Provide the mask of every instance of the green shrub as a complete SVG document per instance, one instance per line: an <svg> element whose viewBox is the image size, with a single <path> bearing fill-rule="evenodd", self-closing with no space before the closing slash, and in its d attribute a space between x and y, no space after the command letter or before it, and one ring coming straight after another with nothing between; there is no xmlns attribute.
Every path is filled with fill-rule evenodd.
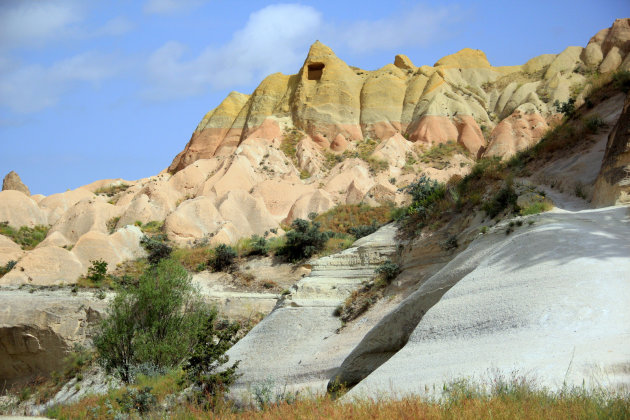
<svg viewBox="0 0 630 420"><path fill-rule="evenodd" d="M492 199L483 205L483 209L489 218L494 218L501 212L510 207L516 210L516 201L518 197L511 182L507 182L505 186L499 190Z"/></svg>
<svg viewBox="0 0 630 420"><path fill-rule="evenodd" d="M380 225L374 220L371 225L361 225L354 227L349 228L347 231L357 239L367 236L375 232L379 229Z"/></svg>
<svg viewBox="0 0 630 420"><path fill-rule="evenodd" d="M249 249L247 253L248 256L259 255L267 255L269 251L269 246L268 242L266 238L258 235L253 235L249 243Z"/></svg>
<svg viewBox="0 0 630 420"><path fill-rule="evenodd" d="M106 277L107 273L107 269L108 263L103 260L92 260L91 265L88 269L87 278L89 280L98 286Z"/></svg>
<svg viewBox="0 0 630 420"><path fill-rule="evenodd" d="M162 237L158 236L150 237L144 235L140 242L143 247L149 254L147 258L150 264L154 265L158 264L161 260L169 258L173 250L171 247L164 242Z"/></svg>
<svg viewBox="0 0 630 420"><path fill-rule="evenodd" d="M292 230L288 231L286 235L286 243L278 250L278 254L283 256L289 261L293 262L309 258L318 252L324 249L327 241L331 237L331 232L320 232L320 223L316 222L312 222L302 219L296 219L291 224Z"/></svg>
<svg viewBox="0 0 630 420"><path fill-rule="evenodd" d="M231 246L223 244L219 244L214 250L214 254L209 260L208 264L215 272L224 271L229 271L233 268L234 262L237 256L236 252Z"/></svg>
<svg viewBox="0 0 630 420"><path fill-rule="evenodd" d="M192 286L190 275L181 265L172 260L165 259L148 268L139 280L138 286L125 289L119 289L115 297L108 307L108 316L99 324L94 337L94 345L98 352L98 360L107 371L119 374L122 380L126 382L133 380L132 373L133 367L143 363L151 363L159 367L172 367L182 362L196 343L198 329L200 322L207 310L198 294Z"/></svg>
<svg viewBox="0 0 630 420"><path fill-rule="evenodd" d="M49 226L37 225L33 227L21 226L18 230L12 227L6 222L0 222L0 234L8 237L20 246L25 250L30 250L36 247L39 243L43 241L47 235L50 228Z"/></svg>
<svg viewBox="0 0 630 420"><path fill-rule="evenodd" d="M206 313L200 323L202 326L197 333L195 346L183 366L188 381L196 385L200 390L199 394L208 397L212 406L216 403L216 398L224 393L237 377L236 371L238 366L238 361L227 368L229 358L226 354L227 350L237 341L237 335L241 325L237 322L231 323L225 322L217 323L217 314L216 309Z"/></svg>
<svg viewBox="0 0 630 420"><path fill-rule="evenodd" d="M440 184L436 181L429 178L423 174L418 180L399 190L407 193L412 196L412 202L406 212L410 215L416 215L423 219L427 217L434 204L443 197L446 191L444 185Z"/></svg>
<svg viewBox="0 0 630 420"><path fill-rule="evenodd" d="M627 94L630 90L630 71L625 70L621 70L616 72L613 76L613 82L615 87Z"/></svg>
<svg viewBox="0 0 630 420"><path fill-rule="evenodd" d="M123 392L122 396L116 399L123 413L130 413L134 411L142 415L147 413L153 409L157 404L157 399L152 393L152 388L147 386L140 389L132 388L126 388Z"/></svg>
<svg viewBox="0 0 630 420"><path fill-rule="evenodd" d="M4 266L0 266L0 277L12 270L17 264L17 261L13 260L9 260Z"/></svg>
<svg viewBox="0 0 630 420"><path fill-rule="evenodd" d="M401 270L399 265L395 263L388 259L378 267L375 271L379 276L389 284L393 280L397 277Z"/></svg>
<svg viewBox="0 0 630 420"><path fill-rule="evenodd" d="M561 113L568 118L572 118L575 114L575 104L576 100L573 98L569 98L566 102L560 103L557 99L553 104L556 109L556 111Z"/></svg>
<svg viewBox="0 0 630 420"><path fill-rule="evenodd" d="M606 125L604 121L600 116L596 115L592 115L584 120L584 127L588 133L594 134L596 133L602 128Z"/></svg>
<svg viewBox="0 0 630 420"><path fill-rule="evenodd" d="M551 210L553 206L547 202L543 201L539 202L536 202L525 208L520 210L520 214L524 216L527 215L539 214L539 213Z"/></svg>

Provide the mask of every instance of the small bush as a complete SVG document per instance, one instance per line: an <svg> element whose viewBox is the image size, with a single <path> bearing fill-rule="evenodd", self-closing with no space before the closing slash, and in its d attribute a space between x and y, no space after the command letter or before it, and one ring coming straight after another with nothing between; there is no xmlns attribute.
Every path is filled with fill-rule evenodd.
<svg viewBox="0 0 630 420"><path fill-rule="evenodd" d="M107 229L110 234L114 233L116 229L116 226L120 219L120 216L116 216L118 217L113 217L109 219L106 223L106 225Z"/></svg>
<svg viewBox="0 0 630 420"><path fill-rule="evenodd" d="M447 251L458 248L459 246L456 235L452 235L443 242L440 245L443 250Z"/></svg>
<svg viewBox="0 0 630 420"><path fill-rule="evenodd" d="M615 87L625 93L628 93L630 90L630 71L625 70L621 70L616 72L612 77L613 81Z"/></svg>
<svg viewBox="0 0 630 420"><path fill-rule="evenodd" d="M511 182L508 182L492 199L483 205L483 209L489 218L494 218L503 211L511 207L511 208L515 209L516 205L516 201L518 197Z"/></svg>
<svg viewBox="0 0 630 420"><path fill-rule="evenodd" d="M121 397L116 399L123 413L127 413L136 412L140 414L145 414L152 410L157 404L157 399L152 393L152 387L144 387L140 389L132 388L125 388Z"/></svg>
<svg viewBox="0 0 630 420"><path fill-rule="evenodd" d="M385 280L388 284L397 277L400 272L400 266L388 259L378 267L375 271L379 276Z"/></svg>
<svg viewBox="0 0 630 420"><path fill-rule="evenodd" d="M432 180L423 174L418 180L399 190L407 193L412 196L412 202L406 211L410 215L417 215L421 219L425 219L436 202L443 197L446 191L444 185Z"/></svg>
<svg viewBox="0 0 630 420"><path fill-rule="evenodd" d="M330 237L332 233L320 231L320 224L317 222L312 222L302 219L295 219L291 225L292 229L286 235L286 242L279 250L279 255L285 256L288 261L294 262L309 258L319 251L323 250L327 241Z"/></svg>
<svg viewBox="0 0 630 420"><path fill-rule="evenodd" d="M155 236L151 238L147 236L143 236L140 243L143 247L149 254L147 258L150 264L155 265L159 263L162 260L169 258L172 252L172 248L163 241L161 237Z"/></svg>
<svg viewBox="0 0 630 420"><path fill-rule="evenodd" d="M354 227L349 228L347 231L357 239L367 236L375 232L379 229L379 225L375 220L369 225L361 225Z"/></svg>
<svg viewBox="0 0 630 420"><path fill-rule="evenodd" d="M247 253L248 256L259 255L267 255L269 251L269 245L267 239L258 235L252 235L249 245L249 249Z"/></svg>
<svg viewBox="0 0 630 420"><path fill-rule="evenodd" d="M596 115L592 115L584 120L584 127L587 132L593 134L597 133L598 131L606 125L604 121L600 116Z"/></svg>
<svg viewBox="0 0 630 420"><path fill-rule="evenodd" d="M0 277L1 277L10 271L17 265L17 261L13 260L9 260L4 266L0 266Z"/></svg>
<svg viewBox="0 0 630 420"><path fill-rule="evenodd" d="M93 194L100 195L105 195L109 197L113 197L115 195L119 193L127 190L130 186L130 185L123 183L116 185L111 185L104 187L99 188L93 192L95 193Z"/></svg>
<svg viewBox="0 0 630 420"><path fill-rule="evenodd" d="M561 113L568 118L572 118L575 114L575 104L576 100L573 98L569 98L566 102L560 103L557 99L553 104L557 112Z"/></svg>
<svg viewBox="0 0 630 420"><path fill-rule="evenodd" d="M213 257L209 260L208 264L215 272L222 271L230 271L233 267L235 259L237 255L236 251L230 246L224 244L220 244L214 249L214 253Z"/></svg>
<svg viewBox="0 0 630 420"><path fill-rule="evenodd" d="M107 269L108 263L103 260L91 260L91 266L88 268L87 279L96 285L100 285L102 281L106 279L107 273Z"/></svg>

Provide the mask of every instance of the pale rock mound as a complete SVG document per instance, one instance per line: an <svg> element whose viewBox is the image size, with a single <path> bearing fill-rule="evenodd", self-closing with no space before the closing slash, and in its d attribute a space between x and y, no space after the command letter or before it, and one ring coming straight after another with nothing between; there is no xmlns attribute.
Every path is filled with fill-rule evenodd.
<svg viewBox="0 0 630 420"><path fill-rule="evenodd" d="M2 191L9 190L14 190L19 191L23 193L28 196L30 196L30 191L26 185L22 181L18 174L14 171L10 171L3 180Z"/></svg>
<svg viewBox="0 0 630 420"><path fill-rule="evenodd" d="M44 198L38 203L40 207L47 215L48 223L53 224L59 220L63 214L81 200L95 198L94 194L87 188L82 187L74 190L68 191L61 193L54 194Z"/></svg>
<svg viewBox="0 0 630 420"><path fill-rule="evenodd" d="M294 220L299 218L302 219L308 219L308 215L311 213L322 213L334 207L334 202L329 193L322 189L318 189L313 192L307 193L300 197L293 205L283 223L289 224Z"/></svg>
<svg viewBox="0 0 630 420"><path fill-rule="evenodd" d="M103 260L108 263L108 271L113 271L119 263L129 260L136 259L147 255L140 244L140 240L144 235L137 226L127 226L110 235L97 231L90 231L81 236L71 251L85 267L90 267L92 262L96 260Z"/></svg>
<svg viewBox="0 0 630 420"><path fill-rule="evenodd" d="M20 246L4 235L0 235L0 266L4 266L10 261L16 261L20 259L25 253Z"/></svg>
<svg viewBox="0 0 630 420"><path fill-rule="evenodd" d="M108 233L107 222L111 219L120 215L121 209L111 204L93 199L85 199L78 202L63 214L51 228L51 233L57 231L61 233L72 242L76 242L81 236L90 231L96 231L104 233Z"/></svg>
<svg viewBox="0 0 630 420"><path fill-rule="evenodd" d="M27 253L9 273L0 278L0 285L15 285L28 284L46 286L65 284L73 284L77 282L78 277L84 274L87 270L75 254L63 248L51 245L43 248L37 248Z"/></svg>
<svg viewBox="0 0 630 420"><path fill-rule="evenodd" d="M0 192L0 222L6 221L12 227L17 228L24 226L33 227L37 225L46 225L47 221L45 213L41 211L36 202L23 193L15 190L6 190Z"/></svg>
<svg viewBox="0 0 630 420"><path fill-rule="evenodd" d="M528 113L517 110L507 118L506 118L497 125L491 133L488 145L486 149L483 153L484 157L499 156L497 157L507 158L536 144L549 128L548 124L542 116L535 112Z"/></svg>

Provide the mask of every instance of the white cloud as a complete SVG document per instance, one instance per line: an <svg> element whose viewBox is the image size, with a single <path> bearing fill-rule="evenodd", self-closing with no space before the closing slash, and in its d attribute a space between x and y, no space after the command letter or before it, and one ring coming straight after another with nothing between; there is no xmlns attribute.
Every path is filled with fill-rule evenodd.
<svg viewBox="0 0 630 420"><path fill-rule="evenodd" d="M117 74L122 68L112 63L122 63L112 56L88 52L58 62L48 67L38 65L22 66L5 60L0 63L0 106L5 107L19 113L29 113L39 111L57 103L62 95L80 83L99 83Z"/></svg>
<svg viewBox="0 0 630 420"><path fill-rule="evenodd" d="M123 17L119 16L108 21L102 26L92 31L91 36L118 36L127 33L133 29L133 25L130 21Z"/></svg>
<svg viewBox="0 0 630 420"><path fill-rule="evenodd" d="M278 4L268 6L250 15L244 27L235 33L228 43L220 47L209 47L192 57L187 56L188 50L185 45L172 41L166 43L150 56L147 67L148 79L152 86L144 93L151 99L164 99L201 94L210 89L231 88L258 81L270 73L277 72L294 73L302 63L310 46L317 38L336 48L348 50L359 54L382 50L396 50L402 47L425 45L446 34L451 30L448 24L455 19L455 10L444 7L432 8L421 5L381 19L369 21L325 23L320 12L311 7L297 4Z"/></svg>
<svg viewBox="0 0 630 420"><path fill-rule="evenodd" d="M68 32L71 25L82 20L82 8L70 1L9 1L0 6L0 47L8 47L12 48L23 46L42 45L51 39L63 36Z"/></svg>
<svg viewBox="0 0 630 420"><path fill-rule="evenodd" d="M418 5L412 8L381 19L370 21L360 21L334 25L327 28L327 38L342 44L357 53L363 53L381 50L393 50L406 46L421 46L429 44L450 31L446 26L457 19L457 10L450 7L442 7L434 8L423 5Z"/></svg>
<svg viewBox="0 0 630 420"><path fill-rule="evenodd" d="M198 6L204 2L201 0L148 0L145 4L143 8L145 13L154 14L171 14L173 13L191 9Z"/></svg>
<svg viewBox="0 0 630 420"><path fill-rule="evenodd" d="M147 66L149 78L153 85L146 95L153 99L165 99L202 93L210 88L227 88L256 81L267 74L278 71L291 72L303 61L306 49L314 40L314 36L322 22L321 14L312 7L289 4L268 6L250 15L244 28L235 33L231 41L219 48L206 48L197 57L185 59L186 46L172 41L165 44L151 55Z"/></svg>

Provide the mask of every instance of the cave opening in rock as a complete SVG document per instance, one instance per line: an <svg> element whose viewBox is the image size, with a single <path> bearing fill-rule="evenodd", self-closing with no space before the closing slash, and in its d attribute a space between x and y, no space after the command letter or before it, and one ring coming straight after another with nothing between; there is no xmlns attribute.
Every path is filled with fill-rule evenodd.
<svg viewBox="0 0 630 420"><path fill-rule="evenodd" d="M308 80L320 80L322 76L325 65L322 63L311 63L313 64L309 64L307 68L308 72Z"/></svg>

